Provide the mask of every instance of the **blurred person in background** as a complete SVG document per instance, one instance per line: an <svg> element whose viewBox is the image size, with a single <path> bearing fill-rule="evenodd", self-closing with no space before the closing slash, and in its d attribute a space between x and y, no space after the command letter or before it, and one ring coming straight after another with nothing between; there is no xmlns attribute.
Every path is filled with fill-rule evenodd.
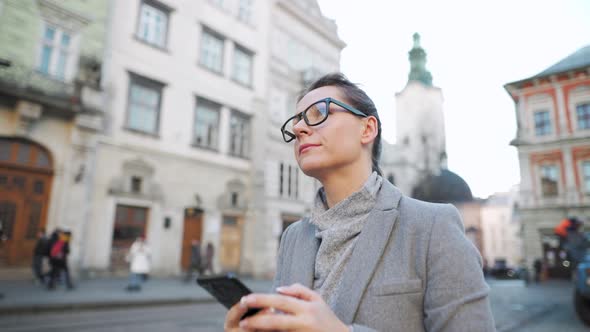
<svg viewBox="0 0 590 332"><path fill-rule="evenodd" d="M203 270L203 273L207 273L208 270L210 274L214 274L213 262L214 254L214 245L210 242L208 242L205 251L205 266Z"/></svg>
<svg viewBox="0 0 590 332"><path fill-rule="evenodd" d="M189 282L192 278L193 271L197 271L199 275L203 274L203 267L201 253L201 246L199 240L193 239L191 242L191 251L190 262L185 278L185 282Z"/></svg>
<svg viewBox="0 0 590 332"><path fill-rule="evenodd" d="M55 289L56 283L61 281L62 277L68 290L75 289L71 279L67 262L70 251L70 247L71 231L57 231L57 238L50 248L50 264L51 266L50 279L47 286L49 290Z"/></svg>
<svg viewBox="0 0 590 332"><path fill-rule="evenodd" d="M46 236L45 229L41 228L37 235L37 240L33 252L33 257L32 266L33 274L35 282L44 285L46 280L45 279L46 275L43 271L43 264L44 258L49 256L49 238Z"/></svg>
<svg viewBox="0 0 590 332"><path fill-rule="evenodd" d="M130 268L129 283L126 289L128 291L140 291L142 283L146 280L151 268L151 251L143 236L141 236L136 238L136 239L131 246L129 252L126 257L126 259L130 264Z"/></svg>
<svg viewBox="0 0 590 332"><path fill-rule="evenodd" d="M489 288L484 280L481 255L465 235L459 211L451 205L426 203L405 196L392 184L382 177L379 165L381 137L381 126L375 105L363 90L340 74L329 74L320 78L304 91L297 103L297 111L281 128L285 142L294 141L294 156L303 173L318 180L324 186L318 190L311 216L289 226L282 234L274 283L278 294L249 294L228 311L224 325L227 331L255 330L356 332L365 331L495 331L488 295ZM241 320L242 315L250 308L263 308L258 314Z"/></svg>

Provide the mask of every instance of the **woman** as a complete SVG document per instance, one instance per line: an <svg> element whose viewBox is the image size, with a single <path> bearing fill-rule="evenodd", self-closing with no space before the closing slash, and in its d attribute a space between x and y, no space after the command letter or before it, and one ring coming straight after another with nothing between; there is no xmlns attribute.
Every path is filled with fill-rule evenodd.
<svg viewBox="0 0 590 332"><path fill-rule="evenodd" d="M140 291L141 287L142 281L146 279L150 271L151 259L151 251L148 245L146 244L143 236L136 238L136 239L131 246L128 254L125 259L130 263L130 268L129 283L126 289L129 291Z"/></svg>
<svg viewBox="0 0 590 332"><path fill-rule="evenodd" d="M225 322L226 331L393 331L495 331L487 295L489 289L484 280L480 255L465 236L459 214L452 205L432 204L408 198L381 176L378 164L381 147L381 124L374 104L363 91L340 74L329 74L317 80L303 94L297 104L297 113L286 122L281 131L286 142L294 141L294 153L299 166L304 173L320 181L323 186L318 192L310 218L305 218L287 228L282 237L275 280L277 294L250 294L229 310ZM239 320L249 308L264 308L258 315Z"/></svg>

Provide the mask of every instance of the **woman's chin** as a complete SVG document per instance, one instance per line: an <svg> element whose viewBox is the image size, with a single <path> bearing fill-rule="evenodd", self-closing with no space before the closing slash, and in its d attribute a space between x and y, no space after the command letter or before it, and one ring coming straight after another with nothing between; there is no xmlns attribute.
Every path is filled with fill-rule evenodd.
<svg viewBox="0 0 590 332"><path fill-rule="evenodd" d="M311 177L316 178L325 171L325 167L324 167L318 163L312 162L303 162L299 164L301 171L306 175Z"/></svg>

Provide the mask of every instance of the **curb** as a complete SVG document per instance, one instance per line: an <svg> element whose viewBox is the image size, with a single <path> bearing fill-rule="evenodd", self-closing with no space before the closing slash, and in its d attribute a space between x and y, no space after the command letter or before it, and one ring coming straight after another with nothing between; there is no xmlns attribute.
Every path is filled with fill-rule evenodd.
<svg viewBox="0 0 590 332"><path fill-rule="evenodd" d="M26 305L13 307L0 307L0 317L9 315L22 314L31 314L52 312L73 311L79 311L99 309L119 309L123 307L128 308L135 308L159 306L207 303L216 303L215 299L211 298L179 298L175 299L138 300L132 301L115 301L93 302L66 303Z"/></svg>

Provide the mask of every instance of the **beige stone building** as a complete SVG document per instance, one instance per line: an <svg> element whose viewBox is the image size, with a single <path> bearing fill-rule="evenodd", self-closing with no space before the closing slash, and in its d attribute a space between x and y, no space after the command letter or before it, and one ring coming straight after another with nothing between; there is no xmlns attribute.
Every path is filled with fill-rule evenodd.
<svg viewBox="0 0 590 332"><path fill-rule="evenodd" d="M338 37L335 23L322 15L316 1L272 0L203 0L197 1L157 0L103 1L103 7L80 11L81 1L28 1L3 1L1 25L9 24L21 14L12 10L27 2L26 12L40 11L30 37L34 46L26 50L32 73L43 64L36 59L43 51L44 43L72 55L62 67L59 56L48 62L48 77L57 76L44 87L64 88L71 93L52 99L9 93L16 83L10 83L2 92L0 115L0 167L14 165L27 150L35 167L25 180L31 180L31 190L41 191L46 194L38 217L40 226L65 228L74 232L70 268L90 275L128 270L123 256L133 240L143 234L152 248L153 274L178 274L188 263L190 241L196 238L215 247L214 266L217 271L232 271L257 276L271 276L274 272L279 237L286 224L303 215L316 185L300 173L292 157L292 147L280 140L279 126L293 110L296 94L307 81L322 73L339 70L340 50L346 45ZM73 31L71 47L60 45L62 30L44 40L42 18L45 12L73 20L63 31ZM27 216L19 214L9 224L3 220L4 230L14 226L23 234L27 232ZM8 56L15 51L6 47L0 58L14 67L19 56ZM27 249L10 241L12 253L29 252L33 239ZM0 221L13 214L12 206L1 206ZM78 54L92 54L98 61L98 67L94 66ZM13 181L0 172L0 186Z"/></svg>
<svg viewBox="0 0 590 332"><path fill-rule="evenodd" d="M534 76L506 84L505 88L514 101L517 126L516 138L510 143L518 149L521 178L519 204L518 209L523 226L524 256L528 264L532 264L534 259L542 258L548 267L549 277L569 277L569 269L565 254L553 232L554 227L566 216L576 216L588 220L590 212L590 46L585 46L549 68Z"/></svg>
<svg viewBox="0 0 590 332"><path fill-rule="evenodd" d="M102 104L106 96L100 85L100 74L105 45L104 41L105 29L104 22L108 15L109 2L97 1L90 2L37 0L13 0L0 2L0 230L0 267L29 266L38 231L45 227L51 230L57 226L68 227L74 233L72 259L79 262L80 247L84 242L84 226L89 218L88 199L92 184L88 178L96 159L96 143L104 114Z"/></svg>
<svg viewBox="0 0 590 332"><path fill-rule="evenodd" d="M481 219L484 249L484 257L490 267L498 260L504 260L508 266L515 267L519 266L523 257L522 247L521 226L519 215L515 208L518 206L518 186L516 186L509 192L496 193L487 199L481 210Z"/></svg>

